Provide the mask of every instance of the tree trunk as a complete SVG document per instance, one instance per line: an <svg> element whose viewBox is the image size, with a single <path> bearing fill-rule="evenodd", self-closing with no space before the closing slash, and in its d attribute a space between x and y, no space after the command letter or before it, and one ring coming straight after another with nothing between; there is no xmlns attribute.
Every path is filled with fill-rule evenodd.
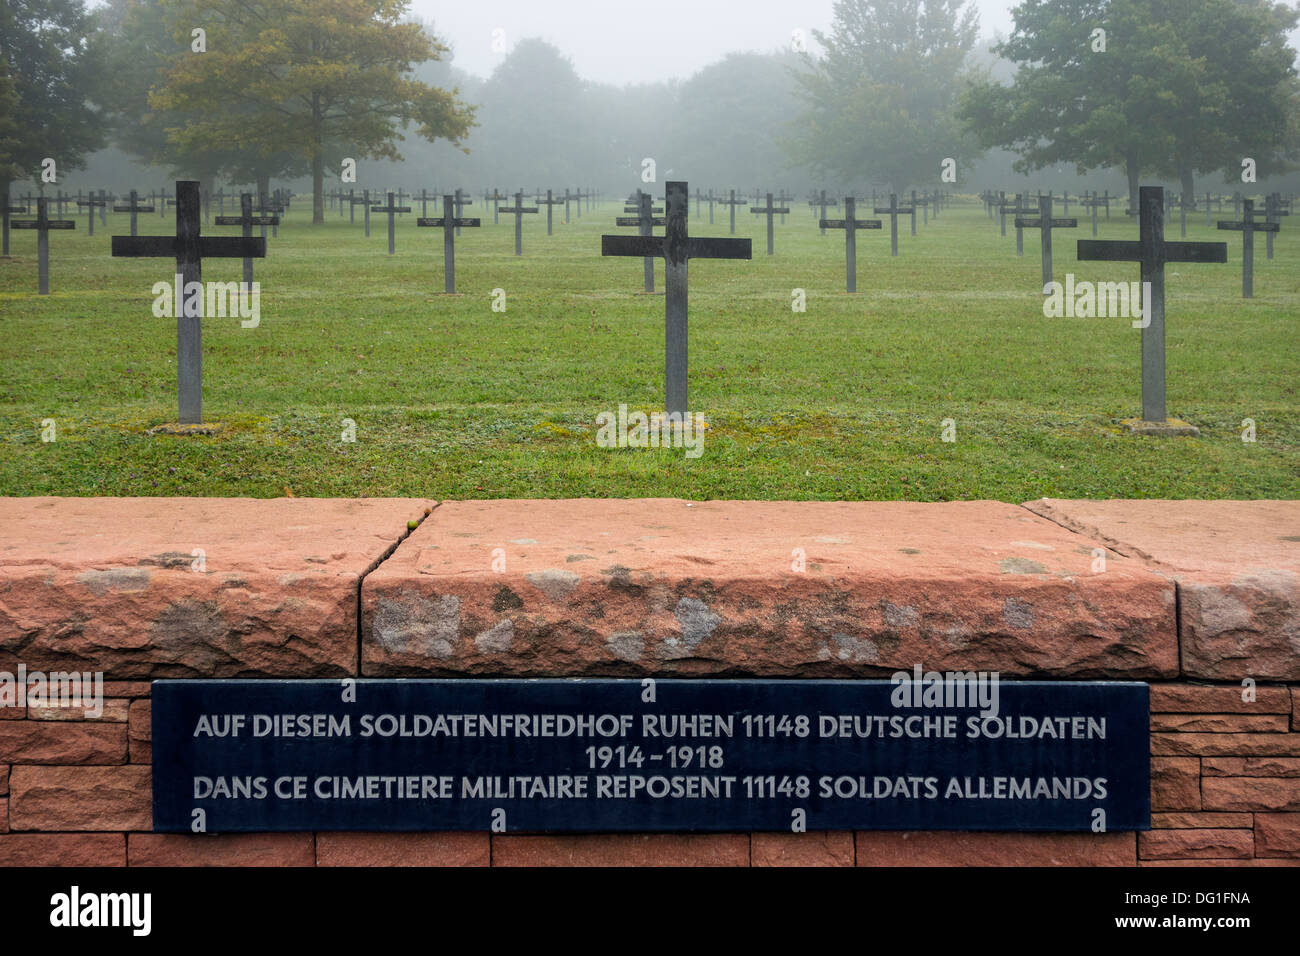
<svg viewBox="0 0 1300 956"><path fill-rule="evenodd" d="M1135 217L1139 214L1139 201L1140 169L1135 155L1131 151L1126 155L1125 166L1128 182L1129 196L1129 207Z"/></svg>
<svg viewBox="0 0 1300 956"><path fill-rule="evenodd" d="M313 225L323 225L325 221L324 212L323 179L323 143L324 133L318 93L313 92L312 100L313 106L313 143L314 149L312 159L313 197Z"/></svg>
<svg viewBox="0 0 1300 956"><path fill-rule="evenodd" d="M1181 192L1180 201L1194 202L1195 198L1194 185L1194 171L1188 166L1180 169L1180 184Z"/></svg>

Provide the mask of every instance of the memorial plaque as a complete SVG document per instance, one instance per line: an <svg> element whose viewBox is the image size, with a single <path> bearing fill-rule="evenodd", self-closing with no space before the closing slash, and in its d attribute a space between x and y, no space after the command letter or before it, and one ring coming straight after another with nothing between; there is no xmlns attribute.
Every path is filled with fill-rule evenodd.
<svg viewBox="0 0 1300 956"><path fill-rule="evenodd" d="M887 680L390 679L378 680L163 680L152 684L154 826L159 832L484 830L565 832L865 830L1133 831L1149 828L1148 689L1144 683L998 681L916 674Z"/></svg>

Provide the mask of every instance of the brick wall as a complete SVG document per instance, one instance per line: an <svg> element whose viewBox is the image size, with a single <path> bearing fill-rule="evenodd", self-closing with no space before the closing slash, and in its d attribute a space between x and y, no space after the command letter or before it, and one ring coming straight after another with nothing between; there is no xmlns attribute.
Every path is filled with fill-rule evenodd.
<svg viewBox="0 0 1300 956"><path fill-rule="evenodd" d="M1109 527L1095 509L1067 518L1068 503L1051 503L1052 520L1017 506L982 503L947 511L940 537L920 540L914 504L889 528L889 506L869 506L868 545L857 556L818 551L820 543L848 538L805 516L783 531L780 515L759 514L748 528L734 525L745 507L721 509L729 536L711 538L707 521L695 529L686 562L652 552L653 575L633 563L651 535L623 527L628 552L603 556L596 574L538 570L512 553L509 579L438 546L439 538L462 547L468 533L427 521L412 535L406 524L430 513L429 502L203 502L197 522L194 502L0 498L0 528L13 544L0 554L0 669L104 670L106 702L98 720L64 708L0 708L0 865L707 865L1300 865L1300 658L1286 646L1300 607L1293 551L1261 553L1269 525L1280 542L1298 541L1299 512L1195 518L1209 565L1163 549L1159 530ZM1152 831L1142 833L1080 834L916 832L594 835L293 833L209 836L151 833L150 678L173 676L309 677L421 672L434 676L633 674L881 677L915 659L942 667L1000 665L1006 677L1148 679L1151 685ZM794 622L785 578L761 564L774 534L773 561L787 561L789 540L808 542L807 600L817 602L817 576L838 563L855 569L854 588L873 595L844 654L822 654L822 620ZM565 521L529 519L550 504L506 502L500 528L481 543L532 542L561 533L545 568L588 551L611 517L601 513L588 537ZM948 622L993 620L945 660L924 653L942 639L925 624L931 610ZM576 611L611 610L587 580L602 581L617 597L619 639L580 633ZM732 549L752 565L718 585L700 570ZM786 631L754 641L766 604L783 607ZM673 617L671 599L690 593L708 613ZM717 621L683 649L670 639L711 616ZM1086 579L1084 567L1101 546L1112 571ZM891 634L904 657L872 660L862 647L888 647ZM1144 514L1190 503L1121 502ZM208 566L198 574L187 561L193 547L204 547ZM1008 631L987 608L1015 607ZM1253 701L1243 700L1243 678L1258 679ZM747 615L744 626L728 632L731 613ZM881 563L868 548L888 547L891 562ZM646 527L662 530L661 501ZM490 524L478 505L471 526Z"/></svg>
<svg viewBox="0 0 1300 956"><path fill-rule="evenodd" d="M1181 683L1151 685L1152 831L1109 835L878 831L794 834L494 835L483 833L380 834L360 833L189 835L151 833L149 683L109 682L103 717L89 722L78 712L31 708L0 713L0 865L123 865L454 866L585 865L833 866L988 865L1300 865L1300 687L1262 686L1254 703L1242 703L1240 687Z"/></svg>

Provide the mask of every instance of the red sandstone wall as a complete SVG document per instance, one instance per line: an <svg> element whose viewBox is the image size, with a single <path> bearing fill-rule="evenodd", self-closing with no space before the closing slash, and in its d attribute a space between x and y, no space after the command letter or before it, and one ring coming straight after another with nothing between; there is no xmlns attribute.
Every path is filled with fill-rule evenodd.
<svg viewBox="0 0 1300 956"><path fill-rule="evenodd" d="M97 721L69 709L0 708L0 865L534 865L538 864L865 865L1300 865L1300 659L1286 638L1300 627L1300 506L1293 502L1111 502L963 503L957 506L637 503L478 503L450 510L408 537L408 523L428 515L432 502L0 499L0 669L104 670L106 702ZM876 676L918 660L930 666L1001 667L1007 675L1151 680L1152 830L1144 833L1070 834L906 832L584 836L318 833L197 836L151 834L150 677L533 673L697 675L721 670L764 676ZM841 620L834 601L806 621L784 612L793 589L813 602L830 585L874 598L849 618L862 646L902 648L887 659L853 651L822 653L813 638ZM687 594L700 606L721 594L713 579L750 588L731 620L725 596L707 612L719 621L688 648L664 648L681 623L660 598ZM638 649L574 630L575 609L612 599L637 629ZM490 578L481 553L498 538L513 544L507 578ZM682 535L642 534L630 521L661 530L669 508L691 509ZM599 546L602 559L578 583L567 557ZM790 541L808 543L808 578L789 575ZM998 606L1033 610L1033 623L990 619L989 594ZM476 550L455 551L491 518L501 527ZM945 641L943 627L964 621L975 640ZM1088 569L1098 545L1108 554L1109 571L1096 575ZM1243 677L1261 681L1254 701L1242 701ZM611 526L623 536L617 555L603 535ZM193 547L207 555L202 574L190 567ZM540 560L534 538L555 537ZM593 515L586 530L572 526L584 511ZM508 578L512 601L495 601Z"/></svg>
<svg viewBox="0 0 1300 956"><path fill-rule="evenodd" d="M1058 834L909 832L602 835L493 835L485 833L376 834L362 833L187 835L151 834L149 683L108 682L103 717L86 722L77 711L0 709L0 865L281 865L300 866L413 865L500 866L552 864L769 866L774 865L1300 865L1300 687L1260 686L1254 704L1242 703L1240 687L1168 683L1151 685L1152 830L1143 834Z"/></svg>

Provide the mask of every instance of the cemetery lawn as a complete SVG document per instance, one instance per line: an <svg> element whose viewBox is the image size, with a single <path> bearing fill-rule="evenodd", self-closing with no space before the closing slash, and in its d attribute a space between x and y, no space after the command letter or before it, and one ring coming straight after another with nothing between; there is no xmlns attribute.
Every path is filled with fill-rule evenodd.
<svg viewBox="0 0 1300 956"><path fill-rule="evenodd" d="M545 211L524 218L524 258L513 257L513 216L494 226L478 198L464 213L485 221L457 239L457 297L442 297L442 231L414 227L420 204L398 224L396 256L386 255L386 219L376 215L369 239L330 209L325 227L310 227L308 201L299 200L255 272L263 288L257 329L230 318L204 319L204 418L225 427L209 436L150 435L149 428L176 420L175 320L152 316L153 283L173 279L168 260L111 259L109 236L128 234L127 215L114 214L88 238L82 213L75 232L51 233L51 296L36 296L36 234L13 232L13 257L0 263L0 495L415 496L431 498L608 497L826 499L1239 498L1300 498L1300 237L1286 219L1271 262L1257 236L1254 300L1241 299L1241 234L1207 230L1198 213L1187 238L1228 242L1227 265L1174 264L1167 268L1168 414L1199 426L1200 438L1134 437L1119 422L1140 414L1139 333L1126 318L1044 318L1037 232L1026 230L1024 259L975 201L951 207L912 238L900 218L900 258L890 259L888 229L858 233L858 295L844 294L844 232L820 234L804 202L776 230L776 257L765 256L765 219L739 208L737 234L754 238L753 262L694 260L690 267L690 406L710 422L699 459L680 451L597 447L595 416L623 404L650 413L663 401L663 297L640 294L642 262L599 257L601 232L633 234L612 225L622 203L589 212L546 237ZM1083 214L1078 229L1055 232L1055 275L1098 281L1137 281L1136 263L1075 262L1075 239L1092 237ZM711 228L691 203L692 235L727 235L725 207ZM238 260L208 260L204 280L238 280ZM1114 213L1099 238L1137 239L1136 226ZM141 234L171 234L175 218L142 215ZM807 292L807 312L791 312L796 287ZM506 312L490 309L496 288L506 291ZM1244 419L1254 420L1257 441L1242 442ZM956 441L941 441L944 419L953 419ZM341 441L346 418L355 422L355 442ZM204 235L236 235L239 230L207 226Z"/></svg>

